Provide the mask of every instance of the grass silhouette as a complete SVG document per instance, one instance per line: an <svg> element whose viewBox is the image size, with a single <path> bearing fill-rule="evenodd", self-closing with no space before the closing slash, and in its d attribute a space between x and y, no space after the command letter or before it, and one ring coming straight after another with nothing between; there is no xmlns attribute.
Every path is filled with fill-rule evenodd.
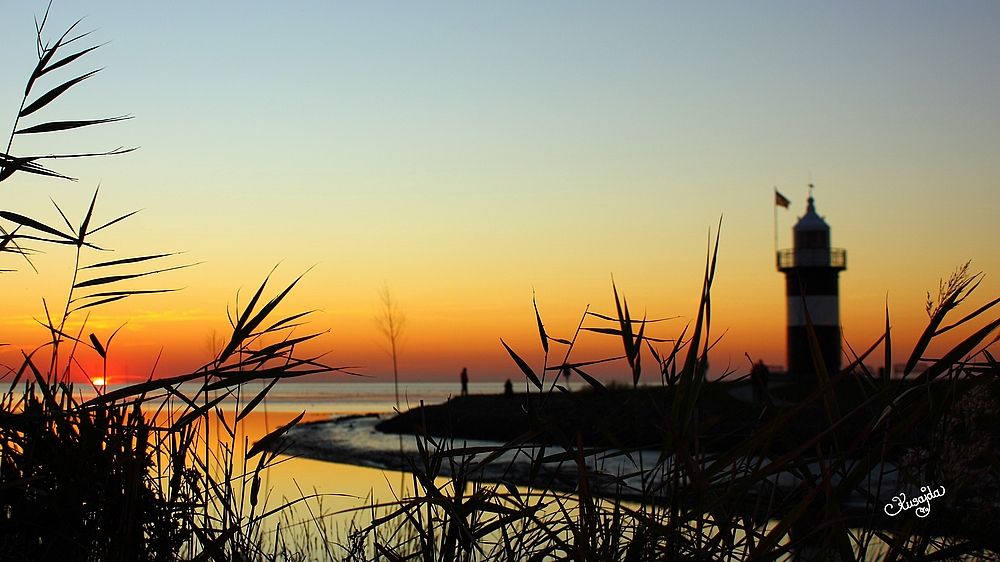
<svg viewBox="0 0 1000 562"><path fill-rule="evenodd" d="M755 382L747 375L709 380L705 376L710 348L711 293L719 237L707 261L698 315L676 340L655 340L646 335L647 320L632 320L627 303L614 288L616 316L585 312L585 317L610 322L610 326L579 327L571 339L548 336L536 308L536 319L544 357L541 370L535 371L512 348L503 344L531 386L523 401L527 429L493 449L454 446L460 416L483 416L484 405L463 408L461 397L446 406L416 409L393 423L409 423L422 453L411 469L419 495L386 505L387 514L359 532L368 541L370 556L398 560L704 560L825 560L994 559L1000 549L997 519L1000 493L996 440L1000 393L996 377L1000 366L988 349L1000 320L988 320L938 358L926 356L933 338L981 317L1000 301L995 299L943 328L950 314L974 291L981 277L961 266L942 286L937 300L928 304L930 322L910 354L902 378L875 377L864 364L881 345L886 373L893 363L888 313L885 334L859 355L849 348L851 363L839 373L826 373L820 360L814 380L790 379L757 402L734 408L731 391ZM581 329L622 339L623 356L576 363L570 357ZM511 452L531 458L528 482L474 482L483 465ZM901 493L914 497L940 486L948 491L926 517L890 516L885 506ZM632 377L634 390L608 389L583 369L607 361L620 361ZM591 384L595 397L573 395L545 374L574 371ZM651 386L640 387L643 348L654 361L656 379ZM562 363L548 365L552 344L567 348ZM815 357L819 357L814 331L810 330ZM436 478L445 472L450 475L443 486ZM484 426L500 419L485 415Z"/></svg>
<svg viewBox="0 0 1000 562"><path fill-rule="evenodd" d="M710 312L720 236L710 245L697 312L676 338L654 338L648 333L660 319L632 319L628 303L613 284L615 314L603 315L586 310L575 333L565 339L548 334L536 306L535 318L544 359L537 369L501 340L526 382L522 431L496 446L471 448L435 429L415 411L410 425L420 452L409 467L414 493L393 501L356 507L372 516L339 539L317 497L307 496L275 506L268 505L261 474L280 459L283 441L302 415L251 444L236 429L279 381L296 376L347 371L298 350L317 333L295 334L309 312L279 313L280 306L299 279L269 294L268 279L230 317L232 330L213 359L195 371L147 380L85 399L75 390L69 374L81 370L80 354L95 353L106 363L115 334L68 332L69 319L110 302L173 290L136 288L132 283L190 265L169 265L175 254L164 252L93 262L94 234L131 217L131 213L94 226L97 193L76 223L57 206L65 225L56 227L14 211L0 210L0 257L29 263L35 247L59 243L76 249L64 307L44 310L49 340L27 353L6 373L0 407L0 556L6 559L151 560L628 560L916 560L995 559L999 550L1000 463L996 453L1000 364L988 350L1000 319L982 319L1000 302L997 298L952 322L951 317L982 279L959 267L928 306L929 324L908 356L901 379L872 375L865 363L880 349L886 374L894 363L888 311L883 335L859 354L848 346L849 366L831 374L817 361L817 377L762 393L760 402L736 405L731 391L752 383L748 375L706 378L713 341ZM75 73L39 95L37 84L77 66L94 47L76 47L88 34L74 34L75 25L53 42L44 41L46 16L37 24L39 61L28 81L6 151L0 154L0 182L18 173L69 179L46 166L49 160L125 153L130 149L23 157L11 155L17 135L44 134L111 123L127 117L23 124L96 72ZM947 491L924 518L911 510L894 517L883 509L892 497L942 485ZM594 361L575 361L578 335L585 330L620 339L622 355ZM481 466L512 457L527 459L530 468L524 481L479 482ZM593 364L618 362L632 382L631 390L606 386L591 372ZM928 356L934 339L963 325L973 331L939 357ZM559 383L564 373L574 373L590 384L592 396L571 394ZM284 514L284 530L263 528L272 516ZM618 395L621 406L601 412L610 395ZM815 357L819 357L815 334L809 327Z"/></svg>
<svg viewBox="0 0 1000 562"><path fill-rule="evenodd" d="M69 332L70 319L113 301L174 290L132 288L135 280L183 268L190 264L149 267L176 254L158 253L95 262L90 254L99 249L92 236L134 215L129 213L98 225L94 220L98 196L96 190L88 209L76 224L55 204L66 227L55 227L15 211L0 210L0 241L0 256L24 259L29 266L37 245L70 245L76 250L64 306L54 310L43 300L48 341L29 352L22 352L22 362L5 373L0 413L0 558L16 560L87 560L262 559L261 523L283 507L266 506L261 475L279 456L273 448L302 415L253 444L239 442L235 425L251 413L280 379L345 370L324 364L321 357L298 354L296 347L319 334L293 335L309 312L278 316L279 305L300 279L295 280L272 296L265 296L268 280L231 316L232 334L213 360L193 372L157 378L109 391L95 384L90 400L74 389L72 372L82 373L88 381L107 378L107 359L117 329L109 334L86 333L86 317L75 334ZM22 124L98 71L75 74L38 96L35 86L73 68L98 46L76 47L89 33L75 33L79 20L54 41L45 41L48 10L37 27L38 62L28 80L6 151L0 154L0 182L17 173L72 179L41 164L47 160L121 154L132 149L23 157L10 154L18 135L45 134L114 122L128 117ZM88 373L79 359L84 353L96 353L103 362L102 373ZM249 384L264 380L264 389L251 393ZM212 434L213 423L223 429L220 435Z"/></svg>

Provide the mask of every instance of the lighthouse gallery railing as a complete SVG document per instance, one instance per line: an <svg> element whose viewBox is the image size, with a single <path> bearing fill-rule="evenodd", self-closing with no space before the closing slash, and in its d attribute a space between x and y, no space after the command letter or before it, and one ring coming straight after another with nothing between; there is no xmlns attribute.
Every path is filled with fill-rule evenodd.
<svg viewBox="0 0 1000 562"><path fill-rule="evenodd" d="M846 269L846 250L842 248L831 248L829 249L786 249L777 251L777 268L781 270L796 267L831 267L841 269Z"/></svg>

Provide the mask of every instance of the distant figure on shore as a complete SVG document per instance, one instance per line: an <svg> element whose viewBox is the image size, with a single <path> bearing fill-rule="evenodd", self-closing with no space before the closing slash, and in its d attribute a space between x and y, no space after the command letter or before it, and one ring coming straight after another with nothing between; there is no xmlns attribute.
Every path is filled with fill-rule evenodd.
<svg viewBox="0 0 1000 562"><path fill-rule="evenodd" d="M763 360L759 360L757 364L753 366L751 373L751 378L753 390L753 398L755 402L760 402L767 391L769 374L770 374L769 368L764 364Z"/></svg>
<svg viewBox="0 0 1000 562"><path fill-rule="evenodd" d="M463 368L460 376L461 386L461 396L468 396L468 383L469 379L468 378L467 369Z"/></svg>
<svg viewBox="0 0 1000 562"><path fill-rule="evenodd" d="M504 384L504 397L510 398L514 396L512 381L508 378Z"/></svg>

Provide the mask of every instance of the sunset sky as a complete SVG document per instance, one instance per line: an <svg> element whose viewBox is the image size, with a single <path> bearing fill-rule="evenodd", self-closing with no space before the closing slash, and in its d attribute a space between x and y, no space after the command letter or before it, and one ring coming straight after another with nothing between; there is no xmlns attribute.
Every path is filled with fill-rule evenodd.
<svg viewBox="0 0 1000 562"><path fill-rule="evenodd" d="M173 294L126 299L91 312L89 327L102 338L127 321L111 349L114 378L144 377L162 348L161 375L194 368L209 360L212 334L225 335L237 291L250 294L273 267L276 289L310 268L285 310L316 309L311 328L330 331L315 344L334 365L358 365L377 380L391 380L391 367L375 325L379 287L388 284L408 316L400 372L407 380L456 379L464 366L474 381L518 376L500 337L536 364L541 359L531 294L551 335L570 338L585 308L613 313L612 278L635 316L683 317L657 325L652 335L672 338L695 313L709 238L724 217L711 324L716 335L729 330L712 355L712 371L747 367L744 352L773 364L784 364L784 278L774 269L773 188L791 199L791 210L778 209L779 247L791 246L790 228L805 209L808 182L814 182L817 210L831 224L833 245L848 249L848 270L840 275L841 318L846 338L860 351L881 335L888 301L897 353L908 349L926 322L925 295L967 259L987 276L966 310L1000 295L1000 5L994 2L764 3L591 3L547 2L428 3L56 1L48 26L52 38L81 16L89 44L109 43L75 63L77 73L106 67L44 110L46 120L134 115L130 121L14 140L15 155L141 147L129 155L50 164L80 182L16 176L0 185L0 207L61 225L50 198L78 218L100 184L97 222L140 208L142 212L96 238L115 253L84 256L85 263L149 253L181 251L163 265L200 264L151 278L132 287L184 289ZM72 270L71 250L41 246L34 273L24 261L5 253L0 283L0 363L16 365L21 352L45 342L42 300L61 309ZM46 10L42 1L5 6L0 21L0 126L9 131L35 60L33 16ZM584 338L574 357L592 360L617 351L612 337ZM70 70L44 82L50 88L71 76Z"/></svg>

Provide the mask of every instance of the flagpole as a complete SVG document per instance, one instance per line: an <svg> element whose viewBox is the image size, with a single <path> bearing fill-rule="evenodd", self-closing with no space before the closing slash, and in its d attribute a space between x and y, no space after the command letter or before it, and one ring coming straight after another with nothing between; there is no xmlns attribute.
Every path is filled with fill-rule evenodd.
<svg viewBox="0 0 1000 562"><path fill-rule="evenodd" d="M773 204L774 226L774 247L775 255L777 255L778 247L777 221L777 204ZM777 199L777 191L775 186L774 190L775 198L775 203Z"/></svg>

